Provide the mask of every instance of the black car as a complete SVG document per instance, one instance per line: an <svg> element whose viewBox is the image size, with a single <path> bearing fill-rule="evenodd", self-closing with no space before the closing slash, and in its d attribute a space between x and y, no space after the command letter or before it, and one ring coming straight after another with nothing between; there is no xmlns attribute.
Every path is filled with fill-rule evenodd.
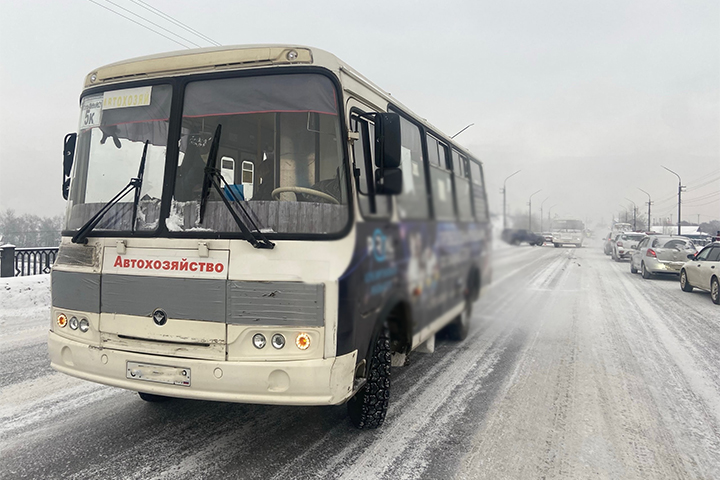
<svg viewBox="0 0 720 480"><path fill-rule="evenodd" d="M546 240L543 236L524 229L504 229L501 235L501 239L506 242L513 245L518 245L524 242L536 246L542 246Z"/></svg>

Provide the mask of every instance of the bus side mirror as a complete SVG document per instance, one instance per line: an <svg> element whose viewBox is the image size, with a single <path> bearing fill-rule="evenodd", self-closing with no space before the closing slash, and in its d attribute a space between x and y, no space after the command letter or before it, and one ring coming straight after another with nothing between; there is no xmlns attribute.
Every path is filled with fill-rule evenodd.
<svg viewBox="0 0 720 480"><path fill-rule="evenodd" d="M386 168L398 168L401 164L401 141L400 118L398 114L390 113L379 113L375 115L375 140L376 144L375 153L375 166L381 169Z"/></svg>
<svg viewBox="0 0 720 480"><path fill-rule="evenodd" d="M62 194L64 199L67 200L69 195L70 177L72 169L74 158L77 135L76 133L70 133L65 136L63 152L63 173Z"/></svg>
<svg viewBox="0 0 720 480"><path fill-rule="evenodd" d="M375 178L376 183L375 194L396 195L402 193L402 173L400 169L401 161L401 139L400 116L394 113L377 113L375 117L375 164L377 168Z"/></svg>
<svg viewBox="0 0 720 480"><path fill-rule="evenodd" d="M403 179L401 168L386 168L382 171L378 168L375 175L376 181L375 190L376 194L389 195L398 195L402 193Z"/></svg>

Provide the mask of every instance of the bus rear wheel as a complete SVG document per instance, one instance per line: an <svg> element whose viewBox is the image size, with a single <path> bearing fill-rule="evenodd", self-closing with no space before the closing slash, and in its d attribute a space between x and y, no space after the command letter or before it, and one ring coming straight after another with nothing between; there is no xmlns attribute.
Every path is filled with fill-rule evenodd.
<svg viewBox="0 0 720 480"><path fill-rule="evenodd" d="M170 397L163 396L152 394L142 392L138 392L138 394L142 400L147 401L145 402L157 403L164 402L170 400Z"/></svg>
<svg viewBox="0 0 720 480"><path fill-rule="evenodd" d="M353 425L359 429L375 429L381 426L385 419L389 403L391 362L390 339L389 328L385 323L373 347L373 352L369 364L366 383L347 403L348 414Z"/></svg>
<svg viewBox="0 0 720 480"><path fill-rule="evenodd" d="M466 339L468 335L470 326L470 321L472 313L472 304L470 300L466 300L466 305L462 312L448 327L447 333L449 338L456 341L461 341Z"/></svg>

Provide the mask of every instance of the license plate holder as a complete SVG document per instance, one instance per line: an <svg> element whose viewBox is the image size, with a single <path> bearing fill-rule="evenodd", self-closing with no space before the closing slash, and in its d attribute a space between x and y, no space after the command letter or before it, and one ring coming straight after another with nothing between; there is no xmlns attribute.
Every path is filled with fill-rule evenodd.
<svg viewBox="0 0 720 480"><path fill-rule="evenodd" d="M191 372L190 368L133 362L128 361L126 364L126 378L133 380L145 381L149 382L190 387L191 381Z"/></svg>

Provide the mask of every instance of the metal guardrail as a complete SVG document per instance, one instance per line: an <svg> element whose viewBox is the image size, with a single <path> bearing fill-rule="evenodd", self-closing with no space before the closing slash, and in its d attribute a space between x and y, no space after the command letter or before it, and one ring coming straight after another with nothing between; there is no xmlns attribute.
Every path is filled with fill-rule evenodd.
<svg viewBox="0 0 720 480"><path fill-rule="evenodd" d="M58 247L21 248L17 248L13 245L2 245L0 248L0 277L24 276L50 273L52 265L55 261L58 251Z"/></svg>

